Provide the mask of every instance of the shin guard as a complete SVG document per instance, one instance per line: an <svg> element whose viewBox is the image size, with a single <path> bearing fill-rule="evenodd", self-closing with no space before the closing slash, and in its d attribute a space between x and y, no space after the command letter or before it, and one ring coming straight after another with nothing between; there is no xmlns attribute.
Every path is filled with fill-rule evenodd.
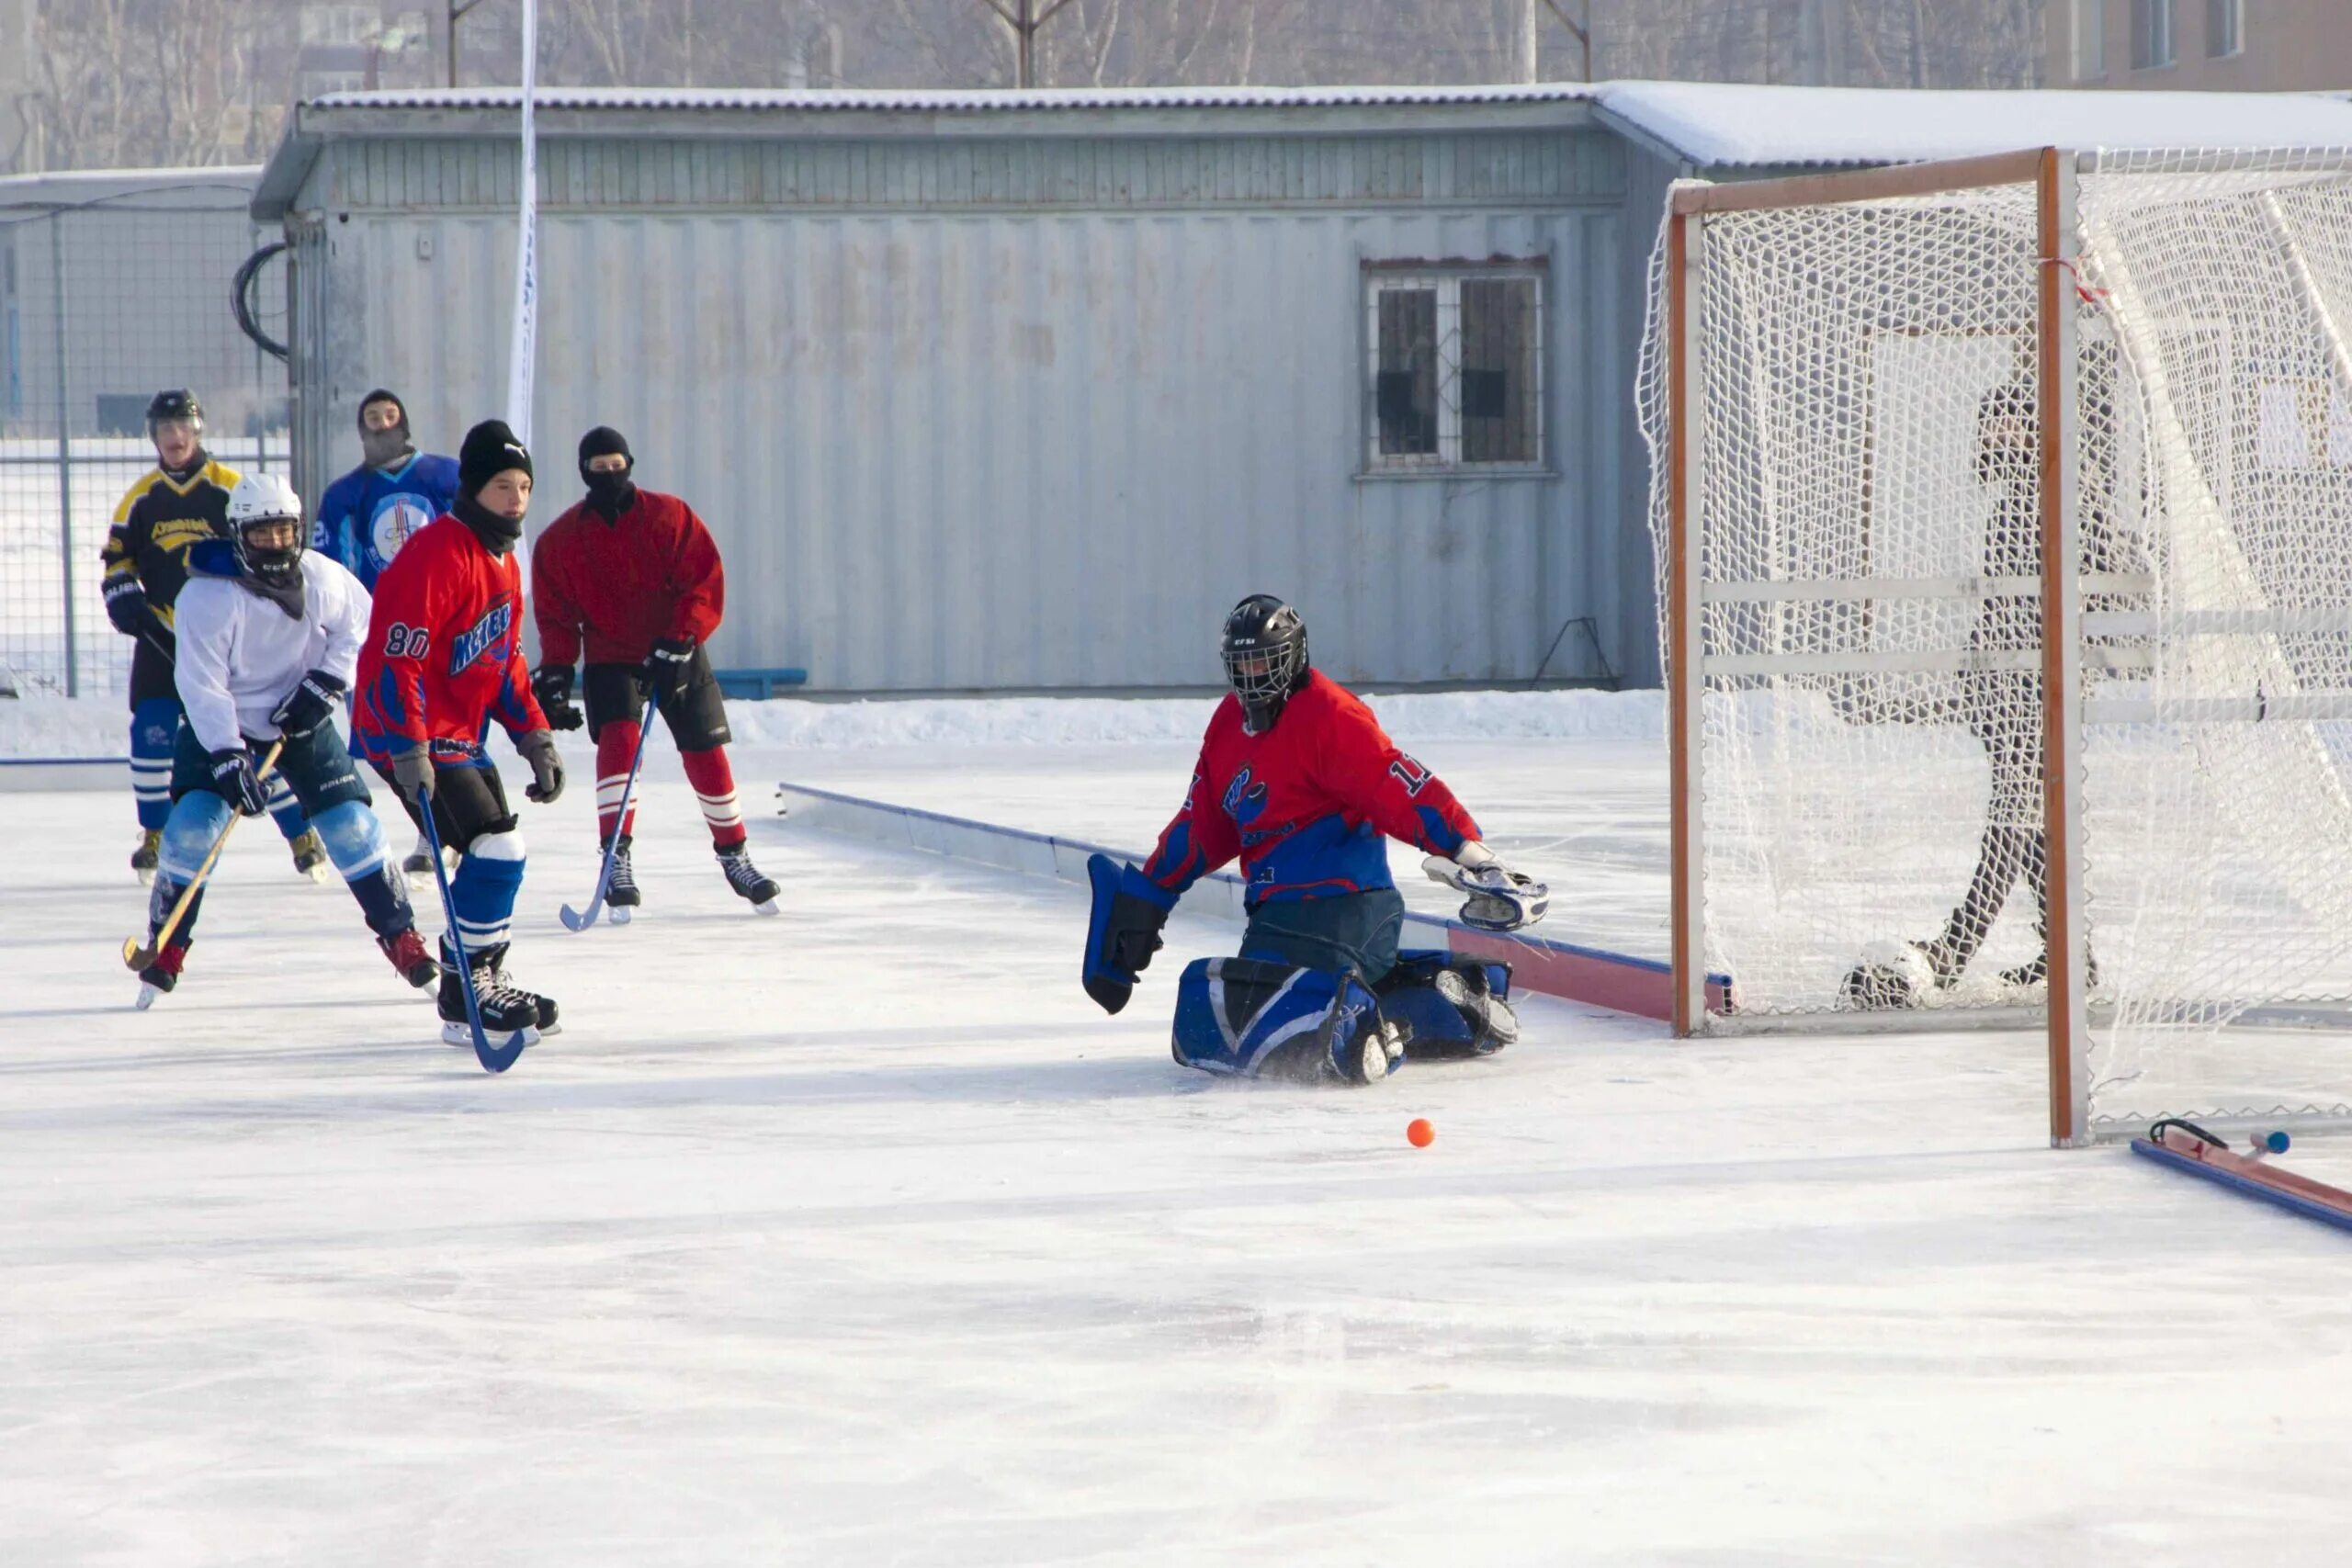
<svg viewBox="0 0 2352 1568"><path fill-rule="evenodd" d="M1352 971L1335 973L1246 958L1196 959L1182 976L1172 1038L1172 1055L1182 1065L1225 1076L1264 1077L1304 1082L1374 1082L1388 1077L1402 1052L1402 1032L1385 1021L1379 1000Z"/></svg>

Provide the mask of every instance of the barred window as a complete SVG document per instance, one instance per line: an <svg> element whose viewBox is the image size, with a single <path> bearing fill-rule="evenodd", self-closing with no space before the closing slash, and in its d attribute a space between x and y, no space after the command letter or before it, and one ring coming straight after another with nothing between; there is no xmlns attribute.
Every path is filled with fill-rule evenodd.
<svg viewBox="0 0 2352 1568"><path fill-rule="evenodd" d="M1365 277L1369 358L1367 468L1381 471L1466 468L1531 467L1542 463L1543 270L1524 264L1447 269L1367 267Z"/></svg>

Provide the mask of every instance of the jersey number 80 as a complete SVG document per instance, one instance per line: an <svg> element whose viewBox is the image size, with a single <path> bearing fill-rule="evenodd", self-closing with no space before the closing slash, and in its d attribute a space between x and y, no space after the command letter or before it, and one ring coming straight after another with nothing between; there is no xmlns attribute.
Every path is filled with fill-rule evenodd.
<svg viewBox="0 0 2352 1568"><path fill-rule="evenodd" d="M430 640L428 628L395 623L387 629L384 640L384 657L392 659L408 658L422 660L426 653Z"/></svg>

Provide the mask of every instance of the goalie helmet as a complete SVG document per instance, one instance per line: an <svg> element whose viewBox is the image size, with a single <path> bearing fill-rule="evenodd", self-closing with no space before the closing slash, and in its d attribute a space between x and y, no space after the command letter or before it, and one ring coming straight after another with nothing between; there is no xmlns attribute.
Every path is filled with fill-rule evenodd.
<svg viewBox="0 0 2352 1568"><path fill-rule="evenodd" d="M299 581L303 543L301 502L289 483L277 474L259 473L243 476L232 491L226 509L239 570L265 584L282 587ZM255 538L264 531L277 537ZM274 525L285 525L282 536Z"/></svg>
<svg viewBox="0 0 2352 1568"><path fill-rule="evenodd" d="M1243 599L1227 615L1221 637L1220 651L1227 677L1241 704L1249 734L1263 734L1273 726L1289 696L1305 686L1310 668L1306 634L1302 618L1295 608L1273 595L1260 593Z"/></svg>

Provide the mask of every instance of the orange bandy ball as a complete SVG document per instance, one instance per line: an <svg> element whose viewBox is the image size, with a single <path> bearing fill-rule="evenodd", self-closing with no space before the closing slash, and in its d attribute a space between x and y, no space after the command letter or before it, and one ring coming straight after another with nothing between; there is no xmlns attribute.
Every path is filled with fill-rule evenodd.
<svg viewBox="0 0 2352 1568"><path fill-rule="evenodd" d="M1416 1119L1408 1125L1407 1136L1409 1143L1416 1147L1427 1147L1432 1143L1435 1135L1432 1124L1426 1119Z"/></svg>

